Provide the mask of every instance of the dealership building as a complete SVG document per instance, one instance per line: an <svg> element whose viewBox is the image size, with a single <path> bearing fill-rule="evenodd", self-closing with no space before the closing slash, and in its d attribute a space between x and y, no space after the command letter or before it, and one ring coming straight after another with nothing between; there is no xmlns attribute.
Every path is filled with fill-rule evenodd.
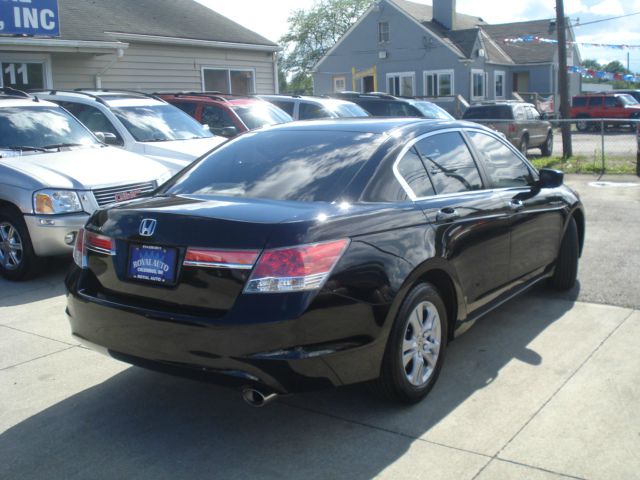
<svg viewBox="0 0 640 480"><path fill-rule="evenodd" d="M259 93L264 94L278 92L276 56L278 45L192 0L0 0L0 62L2 70L0 86L24 89L70 89L88 87L150 91L191 90L214 90L239 94Z"/></svg>

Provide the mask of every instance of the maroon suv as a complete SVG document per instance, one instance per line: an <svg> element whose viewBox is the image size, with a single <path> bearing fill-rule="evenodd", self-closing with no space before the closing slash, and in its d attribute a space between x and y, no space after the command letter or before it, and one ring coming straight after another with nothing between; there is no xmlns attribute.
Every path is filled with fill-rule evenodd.
<svg viewBox="0 0 640 480"><path fill-rule="evenodd" d="M574 96L572 100L572 105L570 114L571 118L579 119L576 123L576 127L578 131L584 131L597 128L600 124L587 119L640 119L640 105L631 95L619 93L597 93L595 94L585 94ZM622 121L612 122L607 122L607 124L622 124L627 123ZM633 122L628 124L631 128L636 128Z"/></svg>
<svg viewBox="0 0 640 480"><path fill-rule="evenodd" d="M293 120L287 113L270 103L254 97L224 94L217 92L180 92L176 93L156 93L157 96L181 109L204 125L208 125L212 133L227 137L233 137L240 133L271 125L289 122Z"/></svg>

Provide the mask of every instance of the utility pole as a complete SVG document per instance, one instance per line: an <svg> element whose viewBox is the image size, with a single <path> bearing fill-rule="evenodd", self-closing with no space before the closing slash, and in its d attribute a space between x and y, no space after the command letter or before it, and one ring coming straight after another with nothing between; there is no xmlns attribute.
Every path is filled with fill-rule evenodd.
<svg viewBox="0 0 640 480"><path fill-rule="evenodd" d="M563 0L556 0L556 18L558 46L559 72L560 114L562 120L566 120L570 118L568 79L567 64L567 51L566 32L564 10ZM563 148L563 158L566 159L572 156L571 131L571 123L563 121L561 125Z"/></svg>

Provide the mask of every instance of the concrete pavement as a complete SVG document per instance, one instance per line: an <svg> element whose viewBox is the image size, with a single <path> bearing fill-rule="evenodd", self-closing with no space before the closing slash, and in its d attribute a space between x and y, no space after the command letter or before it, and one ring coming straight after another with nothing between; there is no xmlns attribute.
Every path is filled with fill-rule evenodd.
<svg viewBox="0 0 640 480"><path fill-rule="evenodd" d="M539 287L486 316L450 345L442 375L427 400L409 408L383 402L359 386L283 398L260 410L246 406L235 391L138 369L82 348L70 337L64 310L62 279L67 265L57 262L45 276L28 283L13 284L0 280L0 479L69 479L284 478L327 479L339 478L440 479L640 479L640 357L636 351L640 340L640 315L631 286L637 277L632 268L638 257L633 242L619 239L637 227L618 220L626 217L620 203L637 201L636 194L586 187L595 178L569 177L568 183L583 185L588 210L587 243L580 271L580 288L561 296ZM606 244L618 246L620 254L602 248ZM594 212L607 212L605 221Z"/></svg>

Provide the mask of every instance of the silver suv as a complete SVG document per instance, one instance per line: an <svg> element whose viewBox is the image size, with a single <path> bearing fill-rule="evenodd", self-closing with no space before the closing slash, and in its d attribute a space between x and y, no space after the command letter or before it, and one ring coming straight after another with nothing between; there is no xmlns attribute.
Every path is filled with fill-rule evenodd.
<svg viewBox="0 0 640 480"><path fill-rule="evenodd" d="M40 98L54 102L64 107L107 144L119 147L131 152L147 156L164 163L174 174L227 139L223 137L214 135L205 127L178 108L153 95L133 91L119 90L78 89L73 91L53 90L32 93Z"/></svg>
<svg viewBox="0 0 640 480"><path fill-rule="evenodd" d="M11 280L25 279L35 273L42 257L64 254L71 254L77 231L83 226L90 214L99 207L118 201L123 201L153 190L170 177L170 171L163 165L151 159L108 146L102 143L75 118L60 106L12 89L0 89L0 275Z"/></svg>
<svg viewBox="0 0 640 480"><path fill-rule="evenodd" d="M292 95L259 95L259 98L270 102L283 110L287 113L295 120L305 120L329 118L342 118L365 117L369 116L368 112L359 106L352 102L338 99L319 97Z"/></svg>

